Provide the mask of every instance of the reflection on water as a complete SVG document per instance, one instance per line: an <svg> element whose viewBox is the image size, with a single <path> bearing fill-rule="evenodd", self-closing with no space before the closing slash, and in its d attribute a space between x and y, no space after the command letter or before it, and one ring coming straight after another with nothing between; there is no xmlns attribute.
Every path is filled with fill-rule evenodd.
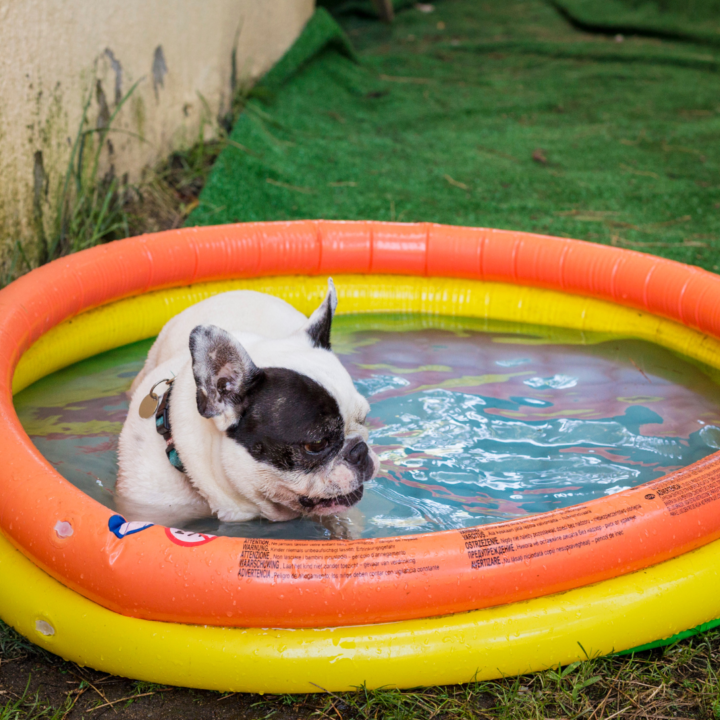
<svg viewBox="0 0 720 720"><path fill-rule="evenodd" d="M720 389L695 364L642 341L583 335L564 330L484 325L472 320L387 316L353 316L336 320L332 344L370 404L371 441L382 462L380 475L367 485L363 501L349 514L354 535L368 538L470 526L568 506L643 483L691 463L720 448ZM17 412L36 446L67 479L104 504L113 507L117 439L127 408L124 392L143 361L150 343L143 342L98 356L42 380L16 397ZM325 538L329 531L309 519L277 524L261 521L228 525L209 520L191 524L198 531L244 536Z"/></svg>

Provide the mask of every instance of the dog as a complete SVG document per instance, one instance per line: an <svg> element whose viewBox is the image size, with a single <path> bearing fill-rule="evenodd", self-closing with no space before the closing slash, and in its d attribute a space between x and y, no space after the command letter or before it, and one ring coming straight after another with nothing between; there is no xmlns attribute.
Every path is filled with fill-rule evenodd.
<svg viewBox="0 0 720 720"><path fill-rule="evenodd" d="M287 521L303 515L319 517L343 513L363 497L363 484L375 476L380 462L368 444L368 430L365 424L370 404L355 388L348 373L331 350L330 333L337 302L336 288L330 278L325 298L309 319L279 298L252 291L230 291L199 302L167 322L149 352L144 367L131 385L129 411L119 439L116 505L127 519L169 524L213 515L223 522L241 522L261 517L273 521Z"/></svg>

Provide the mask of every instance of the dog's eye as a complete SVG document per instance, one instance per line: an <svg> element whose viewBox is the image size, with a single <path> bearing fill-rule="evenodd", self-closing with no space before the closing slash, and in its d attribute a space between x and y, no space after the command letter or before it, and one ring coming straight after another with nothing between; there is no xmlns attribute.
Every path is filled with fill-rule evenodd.
<svg viewBox="0 0 720 720"><path fill-rule="evenodd" d="M304 445L304 449L311 454L317 454L321 452L328 447L329 441L325 438L319 441L307 443Z"/></svg>
<svg viewBox="0 0 720 720"><path fill-rule="evenodd" d="M217 390L221 393L225 393L229 392L231 385L229 378L221 377L217 382Z"/></svg>

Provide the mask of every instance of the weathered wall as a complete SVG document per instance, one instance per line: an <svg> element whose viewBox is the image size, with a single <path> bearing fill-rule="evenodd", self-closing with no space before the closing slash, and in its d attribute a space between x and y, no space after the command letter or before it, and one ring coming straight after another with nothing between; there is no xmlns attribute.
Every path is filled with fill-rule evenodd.
<svg viewBox="0 0 720 720"><path fill-rule="evenodd" d="M37 223L51 223L60 181L66 171L72 142L79 129L86 100L91 97L88 113L89 128L103 123L135 82L140 81L113 124L112 131L104 162L113 164L118 175L128 172L131 181L138 178L143 168L197 136L203 120L212 120L229 107L233 74L232 59L236 46L234 75L241 83L263 74L295 40L313 10L313 0L55 0L0 0L0 267L8 256L8 248L21 239L31 259L38 250L33 245Z"/></svg>

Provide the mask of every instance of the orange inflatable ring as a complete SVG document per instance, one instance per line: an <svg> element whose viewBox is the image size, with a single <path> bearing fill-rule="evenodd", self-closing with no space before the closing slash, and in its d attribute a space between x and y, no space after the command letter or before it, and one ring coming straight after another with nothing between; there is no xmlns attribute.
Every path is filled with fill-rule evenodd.
<svg viewBox="0 0 720 720"><path fill-rule="evenodd" d="M230 278L357 273L449 278L540 287L597 298L662 316L711 336L720 337L720 279L705 271L633 252L570 240L513 232L419 224L319 221L250 224L188 229L133 238L88 250L38 269L0 292L0 529L3 535L35 564L75 592L117 613L138 618L194 624L246 627L321 627L388 622L474 610L556 593L636 571L689 552L720 538L720 453L647 485L581 505L521 520L469 529L398 538L335 542L248 540L208 536L190 546L178 533L155 525L123 537L112 531L111 512L62 479L36 451L20 425L12 404L13 374L22 355L50 329L90 309L150 291ZM451 287L462 294L462 281Z"/></svg>

